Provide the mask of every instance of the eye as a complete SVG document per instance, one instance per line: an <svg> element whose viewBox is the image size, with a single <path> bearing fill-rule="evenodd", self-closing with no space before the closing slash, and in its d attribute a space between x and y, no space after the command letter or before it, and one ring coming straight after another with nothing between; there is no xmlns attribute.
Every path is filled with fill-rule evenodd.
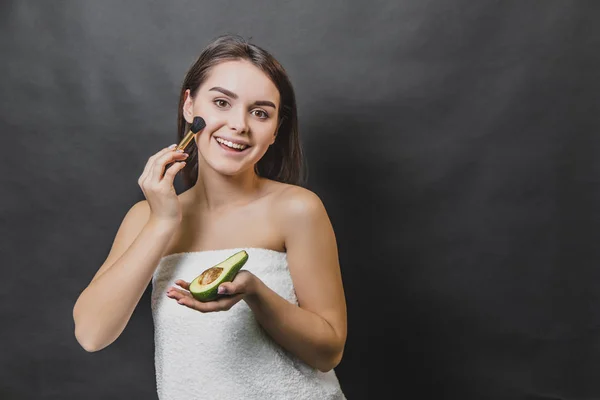
<svg viewBox="0 0 600 400"><path fill-rule="evenodd" d="M227 101L223 99L217 99L212 102L216 105L216 106L220 108L224 108L228 105L229 105L228 101Z"/></svg>
<svg viewBox="0 0 600 400"><path fill-rule="evenodd" d="M268 113L267 113L263 110L258 109L256 110L251 111L256 114L253 115L255 115L261 119L266 119L269 117Z"/></svg>

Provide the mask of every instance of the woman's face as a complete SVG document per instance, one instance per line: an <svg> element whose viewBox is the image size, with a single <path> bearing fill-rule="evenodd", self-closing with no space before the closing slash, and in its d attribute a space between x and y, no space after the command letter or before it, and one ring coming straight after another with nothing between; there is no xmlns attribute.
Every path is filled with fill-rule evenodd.
<svg viewBox="0 0 600 400"><path fill-rule="evenodd" d="M200 87L194 99L186 92L187 97L183 106L183 115L189 124L195 116L201 116L206 121L206 128L195 136L198 152L199 162L203 159L215 170L226 175L235 175L250 168L254 169L254 165L261 159L275 139L278 118L280 95L276 87L266 74L247 61L225 61L212 68L206 80Z"/></svg>

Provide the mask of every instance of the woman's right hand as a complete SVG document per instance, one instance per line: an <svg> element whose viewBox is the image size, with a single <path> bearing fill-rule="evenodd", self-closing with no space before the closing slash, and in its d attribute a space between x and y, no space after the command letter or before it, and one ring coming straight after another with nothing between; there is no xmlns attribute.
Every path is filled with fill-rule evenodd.
<svg viewBox="0 0 600 400"><path fill-rule="evenodd" d="M188 155L184 152L175 150L175 144L159 151L148 159L143 172L138 181L138 183L146 198L151 210L151 219L166 223L179 224L182 219L182 208L173 184L175 176L185 165L185 160ZM165 173L165 167L172 163L168 168Z"/></svg>

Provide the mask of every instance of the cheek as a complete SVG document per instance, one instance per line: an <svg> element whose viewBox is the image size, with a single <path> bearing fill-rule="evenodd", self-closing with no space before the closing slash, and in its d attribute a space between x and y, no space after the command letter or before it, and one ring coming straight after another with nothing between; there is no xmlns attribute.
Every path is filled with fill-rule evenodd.
<svg viewBox="0 0 600 400"><path fill-rule="evenodd" d="M205 121L207 126L204 131L211 131L210 127L217 125L223 122L223 115L213 108L211 108L209 104L201 104L197 103L194 107L194 115L202 117Z"/></svg>
<svg viewBox="0 0 600 400"><path fill-rule="evenodd" d="M274 139L275 135L276 123L266 123L257 121L249 125L256 139L260 138L260 142L266 144L270 144Z"/></svg>
<svg viewBox="0 0 600 400"><path fill-rule="evenodd" d="M218 132L222 127L226 125L226 121L222 113L215 112L207 108L201 108L199 107L194 110L196 116L201 116L204 120L206 124L205 128L201 132L196 135L196 141L198 141L201 136L209 136L214 133Z"/></svg>
<svg viewBox="0 0 600 400"><path fill-rule="evenodd" d="M220 131L226 124L226 121L221 118L217 115L211 114L203 114L202 116L206 122L206 126L200 134L200 135L209 136Z"/></svg>

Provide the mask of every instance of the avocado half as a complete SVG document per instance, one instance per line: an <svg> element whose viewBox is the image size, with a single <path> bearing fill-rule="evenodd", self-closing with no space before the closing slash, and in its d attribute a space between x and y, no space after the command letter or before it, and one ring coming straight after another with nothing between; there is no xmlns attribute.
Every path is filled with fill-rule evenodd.
<svg viewBox="0 0 600 400"><path fill-rule="evenodd" d="M236 275L248 259L247 251L243 250L234 254L228 258L212 267L205 270L190 283L189 290L193 297L201 302L205 302L215 300L219 295L217 291L219 284L232 281Z"/></svg>

